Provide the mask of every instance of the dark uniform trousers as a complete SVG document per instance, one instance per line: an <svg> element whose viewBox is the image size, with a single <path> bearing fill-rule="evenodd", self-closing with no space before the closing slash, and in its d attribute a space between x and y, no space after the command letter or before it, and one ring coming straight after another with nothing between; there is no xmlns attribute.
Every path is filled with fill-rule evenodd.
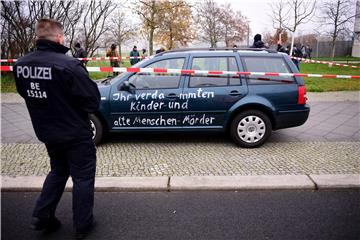
<svg viewBox="0 0 360 240"><path fill-rule="evenodd" d="M45 180L42 191L37 201L33 214L33 216L43 219L55 216L56 208L64 190L67 181L70 175L73 181L73 218L75 228L79 230L86 228L92 223L93 219L94 189L96 166L96 149L92 140L91 139L69 144L45 144L50 158L51 170Z"/></svg>

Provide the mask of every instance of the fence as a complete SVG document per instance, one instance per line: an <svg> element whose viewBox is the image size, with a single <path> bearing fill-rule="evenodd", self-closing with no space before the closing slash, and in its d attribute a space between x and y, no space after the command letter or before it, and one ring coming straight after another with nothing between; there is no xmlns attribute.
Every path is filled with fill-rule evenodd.
<svg viewBox="0 0 360 240"><path fill-rule="evenodd" d="M311 56L314 57L330 57L331 55L331 48L332 44L331 41L317 41L310 46L313 50ZM335 57L351 56L353 43L352 41L336 41L335 53Z"/></svg>

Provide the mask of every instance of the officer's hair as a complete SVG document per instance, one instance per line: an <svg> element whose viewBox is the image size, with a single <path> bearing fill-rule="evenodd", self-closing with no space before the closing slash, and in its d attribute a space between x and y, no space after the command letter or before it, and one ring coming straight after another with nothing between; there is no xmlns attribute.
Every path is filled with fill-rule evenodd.
<svg viewBox="0 0 360 240"><path fill-rule="evenodd" d="M52 19L43 18L39 20L38 21L36 25L35 32L38 40L39 39L46 39L51 40L58 34L63 35L63 26L59 21Z"/></svg>

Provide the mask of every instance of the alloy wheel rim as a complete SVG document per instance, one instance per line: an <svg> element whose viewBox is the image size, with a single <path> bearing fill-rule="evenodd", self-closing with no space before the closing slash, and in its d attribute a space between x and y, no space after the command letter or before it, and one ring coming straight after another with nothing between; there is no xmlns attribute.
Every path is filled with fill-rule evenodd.
<svg viewBox="0 0 360 240"><path fill-rule="evenodd" d="M92 139L94 139L96 135L96 129L95 125L91 119L90 122L90 123L92 131L93 134Z"/></svg>

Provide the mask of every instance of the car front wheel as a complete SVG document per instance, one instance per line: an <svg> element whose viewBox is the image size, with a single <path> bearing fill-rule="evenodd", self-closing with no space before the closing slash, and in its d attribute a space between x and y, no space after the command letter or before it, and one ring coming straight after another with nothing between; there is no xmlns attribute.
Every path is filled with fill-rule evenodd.
<svg viewBox="0 0 360 240"><path fill-rule="evenodd" d="M101 122L98 117L93 114L90 114L90 122L91 128L93 135L92 139L97 146L101 141L103 136L103 127Z"/></svg>
<svg viewBox="0 0 360 240"><path fill-rule="evenodd" d="M268 138L271 134L272 128L271 122L268 116L262 112L257 110L247 110L237 115L234 119L231 125L231 136L235 143L242 147L251 148L258 147L262 145Z"/></svg>

